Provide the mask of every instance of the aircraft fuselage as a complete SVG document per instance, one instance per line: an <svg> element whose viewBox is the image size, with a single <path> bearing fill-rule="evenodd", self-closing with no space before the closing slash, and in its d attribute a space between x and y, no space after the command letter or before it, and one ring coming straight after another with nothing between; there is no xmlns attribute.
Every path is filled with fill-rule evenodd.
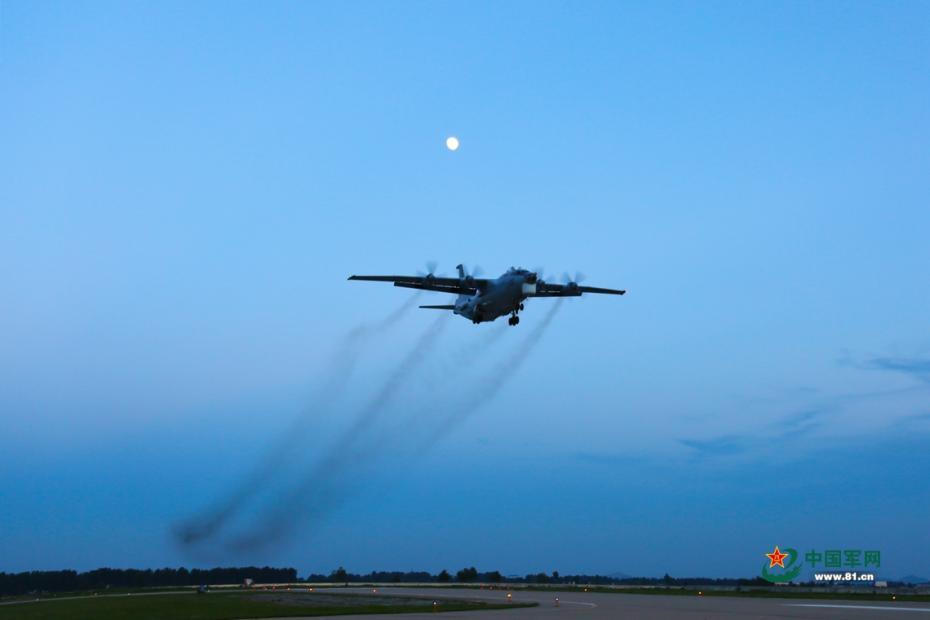
<svg viewBox="0 0 930 620"><path fill-rule="evenodd" d="M471 296L463 295L459 296L454 305L454 313L462 316L476 323L493 321L504 315L511 315L515 318L522 306L524 300L536 292L536 274L525 270L512 269L496 279L488 281L486 286Z"/></svg>

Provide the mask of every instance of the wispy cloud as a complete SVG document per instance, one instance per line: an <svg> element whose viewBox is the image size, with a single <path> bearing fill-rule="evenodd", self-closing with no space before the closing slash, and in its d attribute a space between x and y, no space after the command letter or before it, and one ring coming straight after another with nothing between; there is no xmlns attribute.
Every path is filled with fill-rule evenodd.
<svg viewBox="0 0 930 620"><path fill-rule="evenodd" d="M778 437L783 438L794 437L805 434L820 426L820 418L827 413L827 409L823 408L810 408L787 416L775 422L772 426L776 431Z"/></svg>
<svg viewBox="0 0 930 620"><path fill-rule="evenodd" d="M626 454L619 454L579 451L574 454L575 459L581 462L612 466L629 466L641 464L649 460L645 457L641 456Z"/></svg>
<svg viewBox="0 0 930 620"><path fill-rule="evenodd" d="M749 436L731 435L721 435L721 436L704 439L695 439L687 438L677 440L683 445L696 451L697 455L706 457L734 455L746 452L755 439Z"/></svg>
<svg viewBox="0 0 930 620"><path fill-rule="evenodd" d="M867 361L863 366L868 369L896 372L905 374L926 382L930 382L930 358L875 357Z"/></svg>
<svg viewBox="0 0 930 620"><path fill-rule="evenodd" d="M818 409L812 408L793 413L761 429L760 434L724 434L708 438L680 438L678 442L694 451L694 455L700 457L717 457L741 455L752 450L764 448L765 444L787 439L793 439L809 433L820 425L819 418L826 413L826 409Z"/></svg>
<svg viewBox="0 0 930 620"><path fill-rule="evenodd" d="M790 426L798 426L808 424L822 412L813 409L799 412L788 416L781 421L781 423Z"/></svg>

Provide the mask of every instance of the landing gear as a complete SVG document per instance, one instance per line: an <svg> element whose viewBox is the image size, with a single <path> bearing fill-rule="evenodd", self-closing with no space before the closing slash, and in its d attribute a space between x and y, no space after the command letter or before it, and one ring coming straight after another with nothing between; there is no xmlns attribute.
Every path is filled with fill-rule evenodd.
<svg viewBox="0 0 930 620"><path fill-rule="evenodd" d="M512 326L516 326L519 322L520 320L518 316L514 315L508 318L508 324Z"/></svg>

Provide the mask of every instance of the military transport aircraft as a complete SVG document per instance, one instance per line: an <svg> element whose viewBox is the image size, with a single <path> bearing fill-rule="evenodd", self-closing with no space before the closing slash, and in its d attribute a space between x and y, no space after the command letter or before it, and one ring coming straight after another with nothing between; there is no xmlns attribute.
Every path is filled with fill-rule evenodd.
<svg viewBox="0 0 930 620"><path fill-rule="evenodd" d="M524 309L523 301L530 297L565 297L580 296L584 293L595 293L619 295L625 294L625 290L581 286L575 281L569 281L565 284L551 284L544 281L534 272L520 268L511 268L497 279L481 279L467 273L461 264L457 266L459 278L440 277L431 273L421 276L349 276L349 280L393 282L394 286L408 288L457 294L456 303L445 305L423 305L419 308L450 310L476 323L489 322L509 313L508 323L513 327L519 323L518 313Z"/></svg>

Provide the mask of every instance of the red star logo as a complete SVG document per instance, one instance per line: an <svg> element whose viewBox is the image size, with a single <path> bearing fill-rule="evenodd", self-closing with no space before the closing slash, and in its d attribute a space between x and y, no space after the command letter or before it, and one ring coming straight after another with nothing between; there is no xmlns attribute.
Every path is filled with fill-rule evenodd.
<svg viewBox="0 0 930 620"><path fill-rule="evenodd" d="M779 566L785 569L784 560L788 555L784 553L780 552L779 547L776 545L773 553L765 554L770 560L770 564L769 568L774 568L772 567Z"/></svg>

